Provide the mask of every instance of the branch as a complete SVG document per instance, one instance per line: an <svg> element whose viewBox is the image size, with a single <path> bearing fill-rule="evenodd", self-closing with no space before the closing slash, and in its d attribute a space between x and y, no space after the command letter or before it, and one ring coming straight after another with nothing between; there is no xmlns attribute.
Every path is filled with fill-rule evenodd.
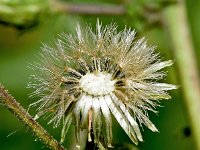
<svg viewBox="0 0 200 150"><path fill-rule="evenodd" d="M38 124L26 110L21 106L20 105L8 92L3 86L0 82L0 102L12 112L17 118L31 130L34 134L36 136L50 148L53 150L64 150L65 148L54 139L42 126Z"/></svg>
<svg viewBox="0 0 200 150"><path fill-rule="evenodd" d="M108 15L115 16L124 15L126 11L125 10L125 6L121 5L117 5L101 4L100 5L94 4L71 4L64 2L56 1L52 1L51 4L52 7L51 7L54 11L64 13L72 14L87 15Z"/></svg>
<svg viewBox="0 0 200 150"><path fill-rule="evenodd" d="M43 1L45 0L26 2L28 3L26 3L19 1L13 3L12 0L8 0L6 1L0 2L0 24L3 24L8 26L12 26L20 30L27 29L31 28L36 26L44 20L44 18L48 18L51 14L59 13L64 14L69 14L76 15L74 14L83 15L106 15L115 16L124 15L126 12L125 6L121 5L103 4L95 5L97 4L71 4L57 0L49 0Z"/></svg>
<svg viewBox="0 0 200 150"><path fill-rule="evenodd" d="M184 0L179 0L176 5L174 5L168 6L164 12L164 19L165 19L169 35L173 45L173 50L176 60L178 66L180 79L182 83L182 88L184 95L184 101L188 116L193 136L196 148L196 149L200 150L200 81L199 77L198 72L194 50L192 43L192 39L189 30L189 28L187 20L185 7Z"/></svg>

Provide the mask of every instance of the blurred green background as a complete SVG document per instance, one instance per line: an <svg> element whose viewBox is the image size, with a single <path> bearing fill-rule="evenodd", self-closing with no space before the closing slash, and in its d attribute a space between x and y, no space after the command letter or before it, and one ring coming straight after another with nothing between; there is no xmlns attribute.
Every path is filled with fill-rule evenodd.
<svg viewBox="0 0 200 150"><path fill-rule="evenodd" d="M0 81L18 101L27 109L29 104L38 98L31 99L27 96L32 90L26 88L29 80L29 76L35 73L26 66L36 61L36 55L40 52L41 42L52 43L57 34L62 32L71 33L75 32L75 26L78 22L83 25L87 23L95 26L97 18L105 25L115 21L118 25L118 30L123 29L125 25L135 28L138 32L137 37L146 37L149 44L157 45L157 51L165 60L170 59L175 60L175 66L166 69L168 70L167 82L179 85L177 72L176 68L176 58L173 57L172 50L166 32L159 22L153 21L153 23L146 18L141 17L141 8L144 4L157 10L164 9L169 6L163 6L157 5L157 1L142 0L133 2L131 1L127 2L123 0L88 0L84 1L78 0L66 0L65 2L72 2L76 4L87 4L91 2L97 5L105 2L109 4L115 4L119 5L130 4L125 6L128 11L128 15L119 16L107 15L85 15L65 13L44 13L36 16L41 18L35 23L25 26L17 26L13 23L6 24L4 20L0 25ZM155 124L159 130L159 133L154 133L145 127L142 133L143 134L144 142L139 143L138 149L145 150L190 150L194 149L191 137L192 134L189 127L183 102L183 97L180 88L178 90L171 92L173 99L166 101L161 101L162 107L158 108L159 112L159 115L150 114L150 118ZM0 105L0 150L25 150L48 149L29 132L26 127L17 120L14 115L10 113L7 109ZM200 1L187 0L186 4L188 19L196 55L198 62L198 67L200 70L200 27L200 13L199 9L200 5ZM113 143L118 144L122 143L133 145L127 136L114 120L114 138ZM40 119L39 121L55 138L59 139L61 128L52 128L52 125L47 125L47 120ZM64 145L70 149L74 142L73 127L71 129L67 135ZM16 2L13 6L19 4L27 4L32 1L21 1L13 0ZM0 18L2 19L2 9L1 5L4 4L5 0L0 0ZM35 114L35 110L30 108L29 112L33 115ZM39 0L37 0L37 5L43 6L41 5ZM30 23L32 20L28 20Z"/></svg>

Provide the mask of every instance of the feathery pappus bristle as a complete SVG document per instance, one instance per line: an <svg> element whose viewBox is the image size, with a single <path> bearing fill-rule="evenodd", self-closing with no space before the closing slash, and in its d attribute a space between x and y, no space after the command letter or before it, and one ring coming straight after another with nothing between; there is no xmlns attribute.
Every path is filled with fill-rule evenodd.
<svg viewBox="0 0 200 150"><path fill-rule="evenodd" d="M175 85L164 83L159 83L158 80L163 79L166 73L160 70L173 64L171 60L165 61L161 61L158 54L154 52L155 47L149 46L144 38L137 40L135 38L136 31L126 28L123 31L117 32L117 26L113 24L103 27L97 20L96 31L94 31L88 26L83 28L78 24L76 28L76 35L66 34L60 34L54 45L43 44L42 51L40 55L40 60L37 64L33 65L33 69L37 71L36 75L32 76L32 81L29 86L35 89L31 96L41 96L39 100L31 104L31 106L37 106L38 113L36 115L35 119L47 114L51 114L49 123L53 122L56 128L61 123L63 127L61 135L61 142L63 142L70 126L74 121L77 147L80 147L80 138L81 130L88 130L88 141L91 141L93 136L95 144L107 147L112 147L112 115L117 120L119 124L132 141L136 144L143 140L140 129L140 126L144 125L154 132L158 131L154 124L150 120L148 116L148 111L156 112L155 107L159 106L158 101L162 99L167 99L171 98L166 91L176 89Z"/></svg>

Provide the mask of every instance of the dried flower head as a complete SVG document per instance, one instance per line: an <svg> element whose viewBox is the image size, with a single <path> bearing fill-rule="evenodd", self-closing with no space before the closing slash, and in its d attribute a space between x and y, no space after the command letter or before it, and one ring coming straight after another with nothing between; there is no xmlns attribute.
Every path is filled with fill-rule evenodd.
<svg viewBox="0 0 200 150"><path fill-rule="evenodd" d="M165 72L159 70L172 65L172 61L160 61L158 54L154 53L155 46L148 46L144 38L135 41L135 31L127 28L120 32L117 32L117 26L113 24L103 27L97 20L96 31L93 31L89 26L83 29L78 25L76 29L77 35L69 35L61 34L59 39L56 41L54 47L44 44L42 48L41 58L41 62L33 67L39 73L33 77L34 81L29 85L35 89L32 95L38 95L42 98L31 105L39 106L38 111L37 118L44 114L52 114L50 122L54 122L56 128L61 122L63 126L61 140L63 142L68 129L71 123L74 122L76 130L75 131L77 143L80 144L80 132L85 128L88 132L88 141L92 141L92 135L96 144L101 144L103 140L103 146L110 147L112 142L112 114L132 141L137 145L138 141L143 141L139 126L143 124L153 131L158 131L154 125L149 119L147 111L156 112L155 107L158 106L158 100L171 98L166 91L176 89L176 86L164 83L158 83L157 81L165 76Z"/></svg>

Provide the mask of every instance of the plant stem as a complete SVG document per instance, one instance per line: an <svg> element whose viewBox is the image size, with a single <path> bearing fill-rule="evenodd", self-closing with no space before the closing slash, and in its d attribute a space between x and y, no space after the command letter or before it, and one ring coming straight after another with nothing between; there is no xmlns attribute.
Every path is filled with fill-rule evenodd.
<svg viewBox="0 0 200 150"><path fill-rule="evenodd" d="M64 2L58 1L53 0L52 2L51 0L51 7L54 11L62 13L74 14L89 15L110 15L114 16L123 15L125 14L125 7L123 5L119 5L99 4L101 5L93 4L72 4Z"/></svg>
<svg viewBox="0 0 200 150"><path fill-rule="evenodd" d="M40 125L36 122L28 112L21 106L20 105L8 92L0 82L0 102L12 112L16 117L32 131L36 137L46 144L46 146L47 146L53 150L64 150L65 148L56 140Z"/></svg>
<svg viewBox="0 0 200 150"><path fill-rule="evenodd" d="M192 43L192 39L190 34L187 20L185 7L184 0L178 0L176 5L171 5L166 8L164 12L164 16L165 22L167 26L168 32L172 41L173 47L173 52L175 56L176 60L176 64L178 65L180 79L182 83L181 84L182 89L184 94L184 100L185 106L187 110L188 116L193 137L195 144L197 150L200 150L200 81L197 69L196 59L195 58L194 49Z"/></svg>

